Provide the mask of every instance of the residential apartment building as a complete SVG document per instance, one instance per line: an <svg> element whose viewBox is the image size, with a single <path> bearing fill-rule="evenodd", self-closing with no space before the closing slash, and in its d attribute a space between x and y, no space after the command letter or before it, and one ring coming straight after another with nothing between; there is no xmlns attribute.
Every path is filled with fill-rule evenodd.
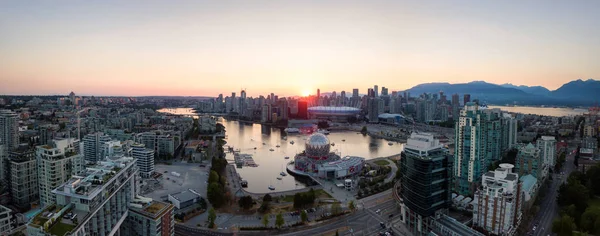
<svg viewBox="0 0 600 236"><path fill-rule="evenodd" d="M138 197L130 204L128 216L124 225L124 230L120 233L133 236L169 236L174 235L174 227L175 223L174 218L174 207L172 204L156 201L149 198Z"/></svg>
<svg viewBox="0 0 600 236"><path fill-rule="evenodd" d="M451 204L452 159L449 153L432 134L424 133L412 133L405 146L402 158L400 160L400 179L401 183L400 196L403 200L402 211L403 216L401 218L413 235L428 235L432 229L435 219L434 215L446 213Z"/></svg>
<svg viewBox="0 0 600 236"><path fill-rule="evenodd" d="M56 200L56 196L51 191L65 182L73 175L79 172L83 169L83 156L75 151L80 148L78 140L71 138L68 139L54 140L53 139L52 146L48 145L36 146L36 158L38 173L39 192L41 205L46 206L54 204Z"/></svg>
<svg viewBox="0 0 600 236"><path fill-rule="evenodd" d="M88 168L80 174L70 179L52 191L57 204L48 206L32 219L27 226L28 235L33 236L58 235L56 236L71 235L81 236L94 235L102 236L107 235L120 235L122 226L128 215L129 204L136 195L136 185L137 167L135 158L122 157L123 158L99 162L95 165Z"/></svg>
<svg viewBox="0 0 600 236"><path fill-rule="evenodd" d="M146 132L138 134L135 141L138 143L144 144L146 148L154 150L155 157L160 158L165 158L174 157L176 148L181 144L181 135L177 132L173 131L157 130L156 131Z"/></svg>
<svg viewBox="0 0 600 236"><path fill-rule="evenodd" d="M491 150L490 146L493 144L495 148L499 140L490 140L490 136L496 139L499 135L487 133L498 131L497 122L489 123L488 113L484 112L485 108L480 107L477 103L467 102L459 117L455 129L455 135L456 139L455 152L454 174L455 180L454 187L454 191L461 195L471 196L480 182L482 174L487 170L487 166L495 159L492 154L496 154L498 150Z"/></svg>
<svg viewBox="0 0 600 236"><path fill-rule="evenodd" d="M17 148L19 142L18 123L18 115L12 111L8 110L0 109L0 176L2 177L6 176L7 172L6 160L8 157L8 152L16 148ZM1 178L0 181L6 184L6 178Z"/></svg>
<svg viewBox="0 0 600 236"><path fill-rule="evenodd" d="M154 172L154 150L149 149L145 148L145 144L131 144L132 150L132 157L136 159L139 173L142 178L150 178Z"/></svg>
<svg viewBox="0 0 600 236"><path fill-rule="evenodd" d="M584 137L593 137L595 136L597 132L597 128L593 125L587 125L583 128L584 130Z"/></svg>
<svg viewBox="0 0 600 236"><path fill-rule="evenodd" d="M13 230L15 225L14 224L12 214L12 210L2 205L0 205L0 235L8 235Z"/></svg>
<svg viewBox="0 0 600 236"><path fill-rule="evenodd" d="M94 162L101 161L105 158L102 156L102 152L103 144L111 140L110 136L100 132L96 132L98 133L89 134L84 137L82 141L83 143L83 152L85 161Z"/></svg>
<svg viewBox="0 0 600 236"><path fill-rule="evenodd" d="M485 173L482 178L481 185L475 193L473 216L473 223L474 227L478 227L486 231L491 234L498 235L515 235L517 229L520 223L522 215L523 194L521 189L521 185L518 174L512 172L514 166L510 164L502 164L496 170Z"/></svg>
<svg viewBox="0 0 600 236"><path fill-rule="evenodd" d="M539 180L543 178L547 174L548 170L548 166L544 164L544 160L540 154L540 150L530 143L529 144L520 146L516 159L515 164L515 172L520 176L524 176L530 174L534 177Z"/></svg>
<svg viewBox="0 0 600 236"><path fill-rule="evenodd" d="M10 180L10 193L13 205L24 211L30 210L32 204L39 204L38 172L37 171L36 154L35 149L31 148L27 145L23 145L9 153L8 165L9 169L8 174L6 178Z"/></svg>
<svg viewBox="0 0 600 236"><path fill-rule="evenodd" d="M556 162L556 141L555 137L551 136L542 136L541 138L537 140L536 145L539 150L540 150L540 154L542 157L543 163L549 167L547 168L552 168L555 166Z"/></svg>

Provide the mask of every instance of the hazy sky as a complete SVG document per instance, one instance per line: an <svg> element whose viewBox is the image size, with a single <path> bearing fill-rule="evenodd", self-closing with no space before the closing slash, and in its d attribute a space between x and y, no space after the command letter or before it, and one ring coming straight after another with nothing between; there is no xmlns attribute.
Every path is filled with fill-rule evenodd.
<svg viewBox="0 0 600 236"><path fill-rule="evenodd" d="M143 1L0 1L0 94L66 94L71 91L86 95L207 95L228 94L246 87L249 96L273 92L283 95L299 95L307 91L315 94L318 87L323 91L360 89L362 93L375 84L395 90L403 90L420 83L435 82L461 83L476 80L523 85L542 85L552 90L569 81L581 78L599 78L600 71L600 1L359 1Z"/></svg>

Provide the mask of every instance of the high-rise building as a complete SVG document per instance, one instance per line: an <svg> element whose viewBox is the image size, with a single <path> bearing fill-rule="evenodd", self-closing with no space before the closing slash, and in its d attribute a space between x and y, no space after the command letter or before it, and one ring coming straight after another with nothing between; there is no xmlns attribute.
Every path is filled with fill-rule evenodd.
<svg viewBox="0 0 600 236"><path fill-rule="evenodd" d="M298 111L297 115L299 119L308 119L308 105L306 101L298 101Z"/></svg>
<svg viewBox="0 0 600 236"><path fill-rule="evenodd" d="M540 180L544 177L548 170L544 163L540 154L540 150L533 145L530 143L526 145L522 145L519 149L515 162L515 172L521 176L529 175L530 174L537 179Z"/></svg>
<svg viewBox="0 0 600 236"><path fill-rule="evenodd" d="M374 123L376 123L380 121L378 119L379 113L380 108L379 110L380 99L375 97L370 97L368 100L368 116L369 122Z"/></svg>
<svg viewBox="0 0 600 236"><path fill-rule="evenodd" d="M6 178L10 180L10 193L13 205L24 211L28 211L31 207L32 204L38 204L39 200L38 175L35 150L26 145L22 145L16 149L9 152L8 167L8 176Z"/></svg>
<svg viewBox="0 0 600 236"><path fill-rule="evenodd" d="M463 104L466 105L469 101L470 103L470 94L466 94L462 95L464 96L463 100Z"/></svg>
<svg viewBox="0 0 600 236"><path fill-rule="evenodd" d="M373 90L374 97L378 97L379 95L379 90L377 85L374 85Z"/></svg>
<svg viewBox="0 0 600 236"><path fill-rule="evenodd" d="M400 161L400 180L401 184L400 193L403 203L401 212L404 214L401 218L413 235L428 235L432 228L436 213L446 214L451 204L452 159L448 151L432 134L422 133L423 134L412 133L405 146Z"/></svg>
<svg viewBox="0 0 600 236"><path fill-rule="evenodd" d="M131 144L132 152L132 157L136 159L137 164L140 176L143 178L151 178L153 173L155 169L154 160L154 150L149 149L145 148L145 145L141 144Z"/></svg>
<svg viewBox="0 0 600 236"><path fill-rule="evenodd" d="M388 96L388 88L384 87L382 87L381 94L381 96Z"/></svg>
<svg viewBox="0 0 600 236"><path fill-rule="evenodd" d="M460 106L459 95L457 94L453 94L452 97L452 102L451 100L452 107L458 107Z"/></svg>
<svg viewBox="0 0 600 236"><path fill-rule="evenodd" d="M370 97L376 97L375 94L374 90L371 88L370 89L369 87L367 96Z"/></svg>
<svg viewBox="0 0 600 236"><path fill-rule="evenodd" d="M130 202L135 204L137 167L134 158L124 158L98 162L81 173L54 187L50 194L56 201L56 205L45 205L42 211L35 216L27 226L27 234L32 236L53 235L63 236L67 234L79 236L88 235L121 235L120 230L128 215Z"/></svg>
<svg viewBox="0 0 600 236"><path fill-rule="evenodd" d="M512 115L508 114L503 114L503 116L501 120L502 124L502 149L504 150L516 147L517 141L517 134L518 122Z"/></svg>
<svg viewBox="0 0 600 236"><path fill-rule="evenodd" d="M264 104L262 108L261 115L261 122L265 123L270 121L272 115L271 111L271 107L270 104Z"/></svg>
<svg viewBox="0 0 600 236"><path fill-rule="evenodd" d="M355 88L356 89L353 89L352 97L354 98L358 98L359 96L359 89Z"/></svg>
<svg viewBox="0 0 600 236"><path fill-rule="evenodd" d="M539 150L540 150L540 154L544 163L544 164L548 166L548 168L553 168L556 163L556 141L555 137L551 136L542 136L541 138L537 140L536 145Z"/></svg>
<svg viewBox="0 0 600 236"><path fill-rule="evenodd" d="M345 91L341 91L340 96L340 102L338 104L342 105L340 106L345 106L346 93Z"/></svg>
<svg viewBox="0 0 600 236"><path fill-rule="evenodd" d="M13 149L17 148L19 140L18 133L18 115L10 110L0 109L0 146L4 146L0 150L0 176L5 177L7 172L6 161L8 157L8 152ZM2 178L1 181L6 182L6 178Z"/></svg>
<svg viewBox="0 0 600 236"><path fill-rule="evenodd" d="M83 156L74 150L79 149L79 141L71 138L69 139L53 140L52 146L48 145L36 146L36 158L37 162L40 204L43 206L47 206L56 203L56 197L51 191L66 181L73 175L83 170Z"/></svg>
<svg viewBox="0 0 600 236"><path fill-rule="evenodd" d="M83 143L83 154L85 161L95 162L103 160L105 157L101 156L102 154L102 145L106 142L110 141L112 139L107 135L98 131L97 133L89 134L84 137L82 141Z"/></svg>
<svg viewBox="0 0 600 236"><path fill-rule="evenodd" d="M515 235L517 229L519 225L522 215L522 208L523 194L521 190L521 185L518 174L512 172L513 165L509 164L501 164L499 168L494 171L490 171L484 174L481 181L481 187L475 194L473 216L473 226L481 228L491 234L498 235Z"/></svg>
<svg viewBox="0 0 600 236"><path fill-rule="evenodd" d="M485 113L481 110L477 104L473 103L467 103L458 120L455 130L456 143L455 146L455 155L454 172L455 179L454 188L455 192L462 195L472 195L481 179L481 175L485 172L488 164L490 160L486 160L487 146L487 129Z"/></svg>
<svg viewBox="0 0 600 236"><path fill-rule="evenodd" d="M167 203L153 200L141 197L133 199L135 200L130 204L129 211L126 221L123 225L121 235L136 235L169 236L174 235L174 227L175 223L174 218L174 205Z"/></svg>
<svg viewBox="0 0 600 236"><path fill-rule="evenodd" d="M317 100L319 100L321 98L320 89L317 89Z"/></svg>
<svg viewBox="0 0 600 236"><path fill-rule="evenodd" d="M136 135L136 142L143 144L149 149L154 150L155 157L166 158L173 158L175 154L175 151L179 145L180 146L182 138L180 132L173 131L169 130L156 130L154 131L141 133Z"/></svg>

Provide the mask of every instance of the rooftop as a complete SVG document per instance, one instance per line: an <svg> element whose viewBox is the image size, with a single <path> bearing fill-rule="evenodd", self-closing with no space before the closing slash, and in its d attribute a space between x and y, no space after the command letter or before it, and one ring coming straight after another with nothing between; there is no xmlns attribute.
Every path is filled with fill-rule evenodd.
<svg viewBox="0 0 600 236"><path fill-rule="evenodd" d="M51 192L59 194L74 196L82 198L91 198L101 190L101 186L107 183L123 169L135 161L133 158L127 157L119 157L121 158L108 161L101 161L94 165L86 167L83 173L74 176L65 183Z"/></svg>
<svg viewBox="0 0 600 236"><path fill-rule="evenodd" d="M165 212L173 208L174 205L163 202L153 200L145 197L137 196L130 204L130 210L154 219L156 219L161 216Z"/></svg>
<svg viewBox="0 0 600 236"><path fill-rule="evenodd" d="M196 193L191 191L192 190L187 190L174 194L170 194L172 197L180 201L180 202L184 202L195 199L195 198L200 197L199 194Z"/></svg>

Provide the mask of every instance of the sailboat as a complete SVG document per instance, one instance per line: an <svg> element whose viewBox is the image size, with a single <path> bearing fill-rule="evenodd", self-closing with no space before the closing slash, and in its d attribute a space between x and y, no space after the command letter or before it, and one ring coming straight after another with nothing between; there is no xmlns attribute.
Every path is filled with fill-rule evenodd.
<svg viewBox="0 0 600 236"><path fill-rule="evenodd" d="M279 175L284 176L288 176L286 175L288 174L283 171L279 173L281 174ZM283 167L281 168L283 169Z"/></svg>
<svg viewBox="0 0 600 236"><path fill-rule="evenodd" d="M278 180L282 180L282 177L280 176L277 177Z"/></svg>

